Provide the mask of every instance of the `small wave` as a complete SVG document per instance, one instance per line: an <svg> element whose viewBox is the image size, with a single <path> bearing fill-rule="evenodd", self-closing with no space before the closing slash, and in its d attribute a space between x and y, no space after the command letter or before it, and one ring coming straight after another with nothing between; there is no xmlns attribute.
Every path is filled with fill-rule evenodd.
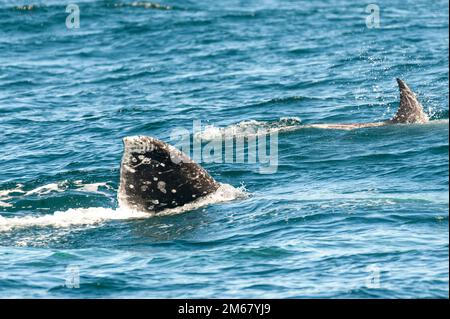
<svg viewBox="0 0 450 319"><path fill-rule="evenodd" d="M48 194L52 192L63 192L69 188L71 183L68 181L61 181L63 182L53 183L47 184L33 189L29 191L25 192L24 196L39 195L44 195ZM99 183L84 183L80 180L77 180L72 183L75 187L75 190L77 190L95 193L102 193L98 190L102 187L110 189L110 186L106 183L103 182Z"/></svg>
<svg viewBox="0 0 450 319"><path fill-rule="evenodd" d="M28 5L19 5L14 7L15 10L22 11L32 11L40 8L43 7L42 5L32 4Z"/></svg>
<svg viewBox="0 0 450 319"><path fill-rule="evenodd" d="M212 125L206 126L204 130L195 134L194 133L194 138L204 140L206 141L225 138L242 137L247 137L270 133L284 131L296 130L301 124L301 120L296 117L285 117L275 121L267 121L247 120L222 128Z"/></svg>
<svg viewBox="0 0 450 319"><path fill-rule="evenodd" d="M12 194L21 194L25 193L21 188L24 186L21 184L17 184L15 188L3 190L0 190L0 207L12 207L13 205L5 201L11 200L10 199L14 198L14 195Z"/></svg>
<svg viewBox="0 0 450 319"><path fill-rule="evenodd" d="M12 229L34 227L48 227L63 228L75 225L93 225L114 220L120 220L141 219L156 216L154 214L132 210L125 207L120 207L116 209L110 208L93 207L89 208L75 208L64 211L58 211L54 213L41 216L0 217L0 231L8 231ZM228 184L221 184L218 190L204 197L200 198L195 201L179 207L168 209L158 213L157 216L165 216L178 214L203 207L207 205L234 200L238 198L245 198L248 194L243 186L236 188Z"/></svg>
<svg viewBox="0 0 450 319"><path fill-rule="evenodd" d="M46 184L32 189L27 191L23 189L24 185L22 184L17 184L16 187L10 189L0 190L0 207L10 207L14 206L10 203L8 201L23 197L34 196L38 196L47 195L51 193L60 193L65 191L71 189L78 191L93 193L103 193L100 188L108 189L112 189L108 184L104 182L96 183L84 183L80 180L77 180L72 183L64 179L64 181Z"/></svg>
<svg viewBox="0 0 450 319"><path fill-rule="evenodd" d="M44 185L31 190L25 193L25 196L36 195L43 195L48 194L52 192L63 192L65 188L64 187L64 183L49 183L51 184Z"/></svg>
<svg viewBox="0 0 450 319"><path fill-rule="evenodd" d="M250 105L253 107L265 107L274 105L277 106L288 105L298 103L298 101L309 100L314 100L314 98L312 98L301 96L290 96L292 97L287 97L275 98L265 101L260 102L253 104Z"/></svg>
<svg viewBox="0 0 450 319"><path fill-rule="evenodd" d="M162 4L144 1L134 1L136 2L126 3L115 3L111 5L114 7L139 7L147 9L169 10L173 9L173 7L166 5L162 5Z"/></svg>

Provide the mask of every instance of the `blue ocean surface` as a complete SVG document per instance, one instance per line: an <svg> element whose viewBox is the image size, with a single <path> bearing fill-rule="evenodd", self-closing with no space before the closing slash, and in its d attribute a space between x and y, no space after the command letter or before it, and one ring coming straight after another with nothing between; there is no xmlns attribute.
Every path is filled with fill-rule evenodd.
<svg viewBox="0 0 450 319"><path fill-rule="evenodd" d="M431 298L449 298L449 114L449 5L447 1L377 1L375 9L365 2L345 0L302 1L286 0L211 1L206 0L106 1L10 1L0 1L0 298ZM204 203L180 213L154 216L128 211L118 206L119 172L124 136L149 135L170 143L173 130L181 128L193 132L193 121L201 121L204 137L214 139L214 132L267 128L278 135L276 171L263 175L260 163L201 163L213 177L227 187ZM432 121L426 124L395 125L351 130L307 128L311 123L362 123L390 119L400 103L395 77L403 78L414 90ZM74 8L79 8L79 26L76 21ZM378 13L379 20L367 17Z"/></svg>

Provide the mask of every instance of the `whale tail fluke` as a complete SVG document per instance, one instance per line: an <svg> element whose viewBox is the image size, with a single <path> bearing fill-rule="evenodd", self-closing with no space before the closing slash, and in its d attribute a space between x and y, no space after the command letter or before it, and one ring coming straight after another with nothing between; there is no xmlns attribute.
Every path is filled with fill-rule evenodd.
<svg viewBox="0 0 450 319"><path fill-rule="evenodd" d="M428 117L423 110L422 106L418 100L415 94L402 79L397 78L397 82L399 87L400 93L400 104L397 112L395 116L391 120L392 123L425 123L429 121Z"/></svg>
<svg viewBox="0 0 450 319"><path fill-rule="evenodd" d="M118 194L118 199L120 207L127 207L135 210L153 213L157 213L165 209L180 206L213 192L219 188L219 184L202 167L191 160L188 156L169 144L155 138L144 136L124 137L124 151L120 171L120 184Z"/></svg>

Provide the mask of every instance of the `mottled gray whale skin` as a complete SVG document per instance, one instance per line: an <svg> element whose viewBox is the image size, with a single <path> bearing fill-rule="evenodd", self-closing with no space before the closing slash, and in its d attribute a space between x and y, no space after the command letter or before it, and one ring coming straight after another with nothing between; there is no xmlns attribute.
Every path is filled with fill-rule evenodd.
<svg viewBox="0 0 450 319"><path fill-rule="evenodd" d="M418 100L415 94L403 80L396 78L400 92L400 103L396 114L392 119L380 122L362 123L336 124L316 124L308 125L308 127L330 129L336 129L349 130L361 128L373 127L380 126L403 123L425 123L430 120L423 110L422 106Z"/></svg>
<svg viewBox="0 0 450 319"><path fill-rule="evenodd" d="M389 121L393 124L398 123L425 123L429 121L428 116L424 113L423 108L417 98L415 94L408 86L405 82L398 78L397 77L397 82L399 87L400 93L400 104L396 115Z"/></svg>
<svg viewBox="0 0 450 319"><path fill-rule="evenodd" d="M119 206L145 212L157 213L165 209L181 206L213 192L221 186L200 166L194 162L186 155L172 146L155 138L144 136L124 137L124 151L120 171L120 184L118 194Z"/></svg>

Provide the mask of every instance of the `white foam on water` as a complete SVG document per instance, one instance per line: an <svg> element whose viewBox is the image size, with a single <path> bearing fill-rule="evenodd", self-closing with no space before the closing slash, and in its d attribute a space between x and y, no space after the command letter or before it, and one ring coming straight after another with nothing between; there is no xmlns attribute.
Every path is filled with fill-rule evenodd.
<svg viewBox="0 0 450 319"><path fill-rule="evenodd" d="M23 184L17 184L15 188L10 189L0 190L0 207L13 207L13 205L7 201L14 199L27 196L40 196L47 195L53 192L60 193L70 189L70 182L66 180L64 181L52 183L40 186L28 191L23 190ZM70 190L87 192L91 193L95 193L106 194L106 192L100 190L101 188L108 189L108 190L113 189L106 182L94 183L84 183L80 180L76 180L78 181L74 181L72 186L76 186Z"/></svg>
<svg viewBox="0 0 450 319"><path fill-rule="evenodd" d="M111 189L111 188L108 184L104 182L99 182L101 183L82 184L80 184L80 186L79 190L80 190L93 193L105 193L99 190L101 188Z"/></svg>
<svg viewBox="0 0 450 319"><path fill-rule="evenodd" d="M9 194L17 192L22 193L24 193L24 191L20 188L24 185L20 184L17 184L15 188L3 190L0 190L0 198L8 197L9 195Z"/></svg>
<svg viewBox="0 0 450 319"><path fill-rule="evenodd" d="M0 202L0 207L12 207L13 205L9 203L1 201Z"/></svg>
<svg viewBox="0 0 450 319"><path fill-rule="evenodd" d="M50 183L36 188L26 192L21 192L26 194L23 196L38 195L44 195L48 194L52 192L63 192L69 188L69 182L66 180L61 182L55 183ZM106 182L92 183L84 183L80 180L75 180L73 183L76 188L74 190L96 193L103 193L98 189L102 187L108 189L112 189Z"/></svg>
<svg viewBox="0 0 450 319"><path fill-rule="evenodd" d="M65 190L64 185L64 183L49 183L51 184L44 185L36 188L25 193L25 196L36 195L43 195L47 194L51 192L62 192Z"/></svg>
<svg viewBox="0 0 450 319"><path fill-rule="evenodd" d="M208 141L225 138L242 137L249 137L268 134L276 132L281 132L293 130L299 128L301 124L301 120L296 117L283 117L276 121L267 121L247 120L224 127L217 127L213 125L208 125L200 132L195 133L194 138Z"/></svg>
<svg viewBox="0 0 450 319"><path fill-rule="evenodd" d="M69 227L73 225L90 225L99 223L110 220L119 220L148 217L147 214L127 210L96 207L89 208L82 208L70 209L66 211L58 211L54 213L40 216L3 217L0 216L0 231L6 231L17 228L40 227L54 227L58 228L63 227Z"/></svg>
<svg viewBox="0 0 450 319"><path fill-rule="evenodd" d="M141 212L129 209L126 207L120 207L116 209L97 207L89 208L76 208L65 211L58 211L51 214L36 216L4 217L0 216L0 232L4 232L19 228L40 227L49 227L62 228L77 225L95 225L114 220L124 220L148 218L156 215L146 212ZM246 196L246 192L244 187L235 188L228 184L221 184L218 190L183 206L173 208L158 212L157 216L162 216L173 215L200 208L204 206L221 202L229 201Z"/></svg>
<svg viewBox="0 0 450 319"><path fill-rule="evenodd" d="M26 193L21 189L23 185L21 184L17 184L15 188L3 190L0 190L0 207L12 207L13 205L5 201L12 199L14 196L10 194L18 193L21 194Z"/></svg>

